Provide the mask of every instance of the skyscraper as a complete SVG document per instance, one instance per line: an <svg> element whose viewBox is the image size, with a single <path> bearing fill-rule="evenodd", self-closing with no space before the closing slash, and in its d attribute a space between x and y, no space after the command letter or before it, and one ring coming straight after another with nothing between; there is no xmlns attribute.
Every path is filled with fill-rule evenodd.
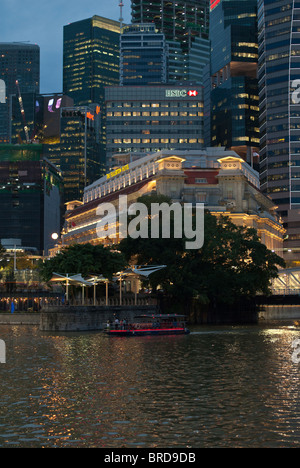
<svg viewBox="0 0 300 468"><path fill-rule="evenodd" d="M55 244L50 235L60 232L61 215L60 211L61 207L62 183L61 175L57 168L42 156L42 145L12 145L0 144L0 151L0 239L10 239L21 240L23 247L35 248L38 253L42 254Z"/></svg>
<svg viewBox="0 0 300 468"><path fill-rule="evenodd" d="M92 104L99 105L101 109L100 150L99 163L105 156L106 137L104 104L105 94L104 87L119 84L120 54L120 23L112 20L97 16L90 18L70 24L64 27L63 66L63 89L64 93L74 100L74 106L88 106Z"/></svg>
<svg viewBox="0 0 300 468"><path fill-rule="evenodd" d="M284 0L273 3L265 0L259 0L258 7L259 61L260 129L261 133L260 156L261 189L270 196L278 207L278 211L283 219L284 225L287 229L288 238L285 242L285 259L295 261L298 265L300 261L300 95L299 90L300 80L300 4L290 0Z"/></svg>
<svg viewBox="0 0 300 468"><path fill-rule="evenodd" d="M186 80L191 81L196 78L199 83L202 79L202 70L208 60L209 54L209 0L132 0L132 23L154 23L159 32L164 33L169 47L169 82Z"/></svg>
<svg viewBox="0 0 300 468"><path fill-rule="evenodd" d="M165 149L174 150L198 150L203 148L203 90L202 86L191 85L186 81L184 84L152 86L131 86L107 87L106 92L107 122L107 164L112 168L115 162L114 156L118 154L129 153L142 157L146 154Z"/></svg>
<svg viewBox="0 0 300 468"><path fill-rule="evenodd" d="M63 89L64 93L73 99L75 105L88 105L92 103L102 104L104 96L104 87L119 83L119 65L120 33L120 23L115 21L97 16L64 26L63 72Z"/></svg>
<svg viewBox="0 0 300 468"><path fill-rule="evenodd" d="M11 112L12 108L11 103L13 96L19 96L19 91L16 84L17 80L21 94L30 93L38 93L40 85L40 49L38 45L23 43L0 43L0 78L5 84L5 103L2 103L3 99L0 102L0 143L9 142L11 129ZM25 115L26 117L26 105L24 105ZM2 95L4 93L2 85Z"/></svg>
<svg viewBox="0 0 300 468"><path fill-rule="evenodd" d="M222 146L231 148L250 163L254 152L258 152L259 142L259 105L257 71L258 63L257 22L257 0L211 0L210 30L211 50L211 56L210 67L206 68L209 75L206 85L210 88L206 94L209 100L205 102L205 113L210 119L210 127L206 137L206 145L211 146Z"/></svg>
<svg viewBox="0 0 300 468"><path fill-rule="evenodd" d="M142 85L157 85L167 82L168 48L163 33L157 33L154 24L133 24L124 28L121 36L120 67L120 85L123 86L133 85L137 86Z"/></svg>

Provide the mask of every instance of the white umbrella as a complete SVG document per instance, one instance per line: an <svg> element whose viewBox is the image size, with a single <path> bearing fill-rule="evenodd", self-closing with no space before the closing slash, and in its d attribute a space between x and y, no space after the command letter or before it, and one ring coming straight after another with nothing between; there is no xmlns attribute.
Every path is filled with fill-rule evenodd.
<svg viewBox="0 0 300 468"><path fill-rule="evenodd" d="M90 283L83 278L81 274L73 275L66 274L65 276L54 272L53 275L54 275L50 281L53 282L65 282L66 284L66 299L68 302L69 298L69 287L71 283L79 285L83 286L82 287L82 302L84 302L84 288L88 286L91 286L91 283Z"/></svg>

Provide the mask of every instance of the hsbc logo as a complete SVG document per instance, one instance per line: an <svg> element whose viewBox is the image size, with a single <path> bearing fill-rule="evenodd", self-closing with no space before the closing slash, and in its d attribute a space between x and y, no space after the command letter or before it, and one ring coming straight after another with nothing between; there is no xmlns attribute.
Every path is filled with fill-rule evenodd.
<svg viewBox="0 0 300 468"><path fill-rule="evenodd" d="M176 89L174 90L166 90L166 97L175 97L184 98L188 96L191 97L197 97L199 93L198 92L197 90L190 90L188 91L184 89L176 90Z"/></svg>

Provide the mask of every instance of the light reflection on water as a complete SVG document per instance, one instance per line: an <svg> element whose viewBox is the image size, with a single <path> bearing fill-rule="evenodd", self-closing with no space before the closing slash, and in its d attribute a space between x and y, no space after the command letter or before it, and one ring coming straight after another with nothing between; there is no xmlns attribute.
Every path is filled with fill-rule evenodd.
<svg viewBox="0 0 300 468"><path fill-rule="evenodd" d="M291 359L293 339L299 338L300 332L290 327L197 327L189 336L125 338L109 338L100 333L70 334L46 334L33 327L12 327L0 326L0 338L6 341L7 363L0 366L0 447L86 447L125 448L138 447L152 448L251 447L300 447L299 364L294 364Z"/></svg>

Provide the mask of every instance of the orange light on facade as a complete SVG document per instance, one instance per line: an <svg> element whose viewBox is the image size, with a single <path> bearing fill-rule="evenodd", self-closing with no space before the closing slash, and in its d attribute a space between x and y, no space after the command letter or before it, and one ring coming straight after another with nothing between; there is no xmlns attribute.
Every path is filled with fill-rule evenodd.
<svg viewBox="0 0 300 468"><path fill-rule="evenodd" d="M86 116L87 116L87 118L93 121L94 121L94 115L92 113L88 112Z"/></svg>

